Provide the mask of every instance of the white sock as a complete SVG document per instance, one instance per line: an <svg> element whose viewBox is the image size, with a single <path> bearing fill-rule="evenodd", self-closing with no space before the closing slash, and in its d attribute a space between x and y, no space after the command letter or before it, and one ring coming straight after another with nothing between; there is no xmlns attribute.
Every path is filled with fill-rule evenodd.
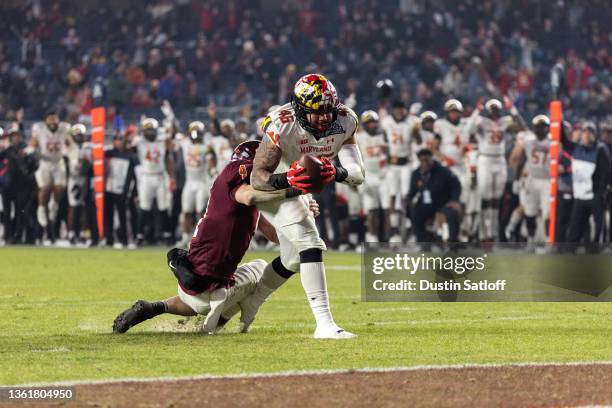
<svg viewBox="0 0 612 408"><path fill-rule="evenodd" d="M48 221L45 207L41 205L40 204L37 208L37 219L40 225L44 228L48 225Z"/></svg>
<svg viewBox="0 0 612 408"><path fill-rule="evenodd" d="M48 205L49 219L51 222L55 222L55 221L57 217L59 208L58 203L55 202L55 200L51 200Z"/></svg>
<svg viewBox="0 0 612 408"><path fill-rule="evenodd" d="M513 212L509 221L507 228L509 231L513 231L517 228L516 227L521 220L522 216L521 212L520 212L517 207Z"/></svg>
<svg viewBox="0 0 612 408"><path fill-rule="evenodd" d="M479 232L479 240L483 240L488 238L487 233L487 218L489 209L487 208L483 208L480 213Z"/></svg>
<svg viewBox="0 0 612 408"><path fill-rule="evenodd" d="M318 327L331 326L336 326L331 314L327 290L324 264L321 262L300 263L300 274L301 282L306 294L309 303Z"/></svg>
<svg viewBox="0 0 612 408"><path fill-rule="evenodd" d="M397 229L399 226L399 219L400 219L399 215L397 211L394 211L394 212L390 214L390 227L394 229Z"/></svg>
<svg viewBox="0 0 612 408"><path fill-rule="evenodd" d="M491 211L491 225L490 230L491 236L496 242L499 238L499 209L497 208L492 208Z"/></svg>

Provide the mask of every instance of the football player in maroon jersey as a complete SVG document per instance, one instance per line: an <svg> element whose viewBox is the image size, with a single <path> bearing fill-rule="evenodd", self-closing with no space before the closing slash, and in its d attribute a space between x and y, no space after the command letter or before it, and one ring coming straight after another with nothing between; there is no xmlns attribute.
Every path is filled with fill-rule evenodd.
<svg viewBox="0 0 612 408"><path fill-rule="evenodd" d="M259 141L249 141L241 144L235 149L230 162L221 172L212 185L207 210L196 226L188 251L173 249L168 254L168 264L179 282L178 295L164 301L150 302L139 300L130 308L118 315L113 324L113 333L123 333L141 322L164 313L186 316L206 314L203 331L212 332L224 324L241 309L240 301L253 293L257 285L264 285L272 291L281 286L293 273L285 268L277 257L270 265L260 258L238 266L244 255L257 228L271 241L278 243L276 232L270 223L261 216L254 204L283 199L301 194L299 190L292 188L267 192L255 190L249 184L253 160ZM310 210L318 216L318 207L315 201L310 200Z"/></svg>

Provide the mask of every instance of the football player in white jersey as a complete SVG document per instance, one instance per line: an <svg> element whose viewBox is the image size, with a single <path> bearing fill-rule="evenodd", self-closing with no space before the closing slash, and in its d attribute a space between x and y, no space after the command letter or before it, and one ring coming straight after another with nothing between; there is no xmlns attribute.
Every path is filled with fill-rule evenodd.
<svg viewBox="0 0 612 408"><path fill-rule="evenodd" d="M403 102L399 100L392 102L392 113L381 120L381 126L387 136L388 144L389 168L387 172L387 186L388 190L392 196L391 201L392 205L391 222L391 235L390 242L401 242L402 238L399 234L400 223L405 219L405 211L407 207L407 197L410 185L410 177L412 169L410 164L411 154L412 135L418 125L418 119L413 116L407 117L407 111Z"/></svg>
<svg viewBox="0 0 612 408"><path fill-rule="evenodd" d="M509 127L515 122L520 129L525 128L518 112L509 99L505 98L506 106L513 115L502 115L503 109L502 103L496 99L489 99L484 106L485 115L471 116L468 129L476 135L478 144L478 161L477 176L478 190L481 200L480 239L489 242L496 241L499 236L499 211L501 198L506 187L507 175L506 148L505 138ZM483 110L482 104L478 103L475 113Z"/></svg>
<svg viewBox="0 0 612 408"><path fill-rule="evenodd" d="M419 162L417 156L418 151L424 148L432 149L436 135L434 131L434 125L438 117L436 113L432 111L424 111L419 116L418 129L413 133L412 148L411 146L413 170L419 167Z"/></svg>
<svg viewBox="0 0 612 408"><path fill-rule="evenodd" d="M470 134L467 125L467 119L462 117L464 109L462 103L455 99L450 99L444 104L445 117L435 121L434 126L434 133L440 135L440 152L442 156L443 162L460 180L464 180L465 169L463 148L469 141Z"/></svg>
<svg viewBox="0 0 612 408"><path fill-rule="evenodd" d="M211 177L209 170L216 167L214 153L212 147L204 142L205 125L200 121L194 121L189 124L187 131L187 137L180 141L180 146L185 167L185 184L182 191L181 203L181 207L183 214L183 232L181 242L176 246L183 247L188 246L194 226L195 214L199 218L204 210L209 196L209 190L211 183Z"/></svg>
<svg viewBox="0 0 612 408"><path fill-rule="evenodd" d="M60 122L58 114L54 111L46 113L45 122L38 122L33 124L30 146L38 152L40 159L40 163L35 175L39 190L38 197L37 218L40 225L47 230L50 241L54 241L53 226L57 217L60 201L65 191L67 181L65 164L63 159L71 125L64 122Z"/></svg>
<svg viewBox="0 0 612 408"><path fill-rule="evenodd" d="M354 135L359 121L353 111L340 103L335 86L321 74L309 74L299 79L294 86L292 101L271 113L263 122L265 136L256 154L250 183L256 190L269 191L290 188L307 193L312 186L299 161L304 153L320 156L322 163L322 175L327 182L337 181L355 186L364 182L364 166ZM302 283L316 322L315 338L338 339L351 338L355 336L337 326L330 312L322 252L326 247L316 228L314 219L308 209L308 198L297 195L282 202L258 205L261 212L277 229L280 245L282 264L289 270L300 273ZM245 306L254 311L249 315L254 317L257 310L271 291L261 293L265 288L258 288ZM341 165L336 167L331 161L337 154ZM248 325L250 320L242 323Z"/></svg>
<svg viewBox="0 0 612 408"><path fill-rule="evenodd" d="M549 131L550 121L546 115L538 115L533 118L532 123L533 130L522 131L517 134L517 140L510 158L510 163L515 168L517 176L519 174L523 176L519 197L525 218L529 242L534 242L537 229L537 218L540 214L542 223L541 227L545 228L548 221L550 198L550 176L549 172L550 158L549 154L550 148L550 138Z"/></svg>
<svg viewBox="0 0 612 408"><path fill-rule="evenodd" d="M434 132L439 141L439 149L433 149L435 156L457 176L461 183L462 189L460 201L464 206L467 214L472 214L464 218L464 224L462 227L464 231L471 231L473 224L474 213L478 211L480 204L475 208L471 204L478 201L477 190L474 186L474 175L467 163L467 153L470 149L471 136L470 129L470 123L474 121L479 113L476 109L469 118L462 117L464 112L463 104L458 99L450 99L444 104L445 117L437 120L434 125Z"/></svg>
<svg viewBox="0 0 612 408"><path fill-rule="evenodd" d="M137 177L138 196L140 211L137 238L137 245L143 245L145 225L149 225L152 233L153 226L151 221L155 219L152 213L154 199L156 200L157 208L161 215L163 235L166 244L172 245L168 211L170 202L170 192L176 190L176 182L174 174L174 163L170 152L172 145L170 138L165 138L160 134L158 120L151 118L146 118L141 123L142 134L137 137L136 146L139 164L136 171ZM166 180L166 172L169 178L169 184ZM148 238L153 238L151 233Z"/></svg>
<svg viewBox="0 0 612 408"><path fill-rule="evenodd" d="M92 148L91 143L86 142L86 126L80 123L77 123L71 127L66 150L68 161L68 201L69 207L68 218L69 222L68 225L69 229L68 238L73 245L76 243L81 231L81 223L84 213L85 197L90 179L88 175L92 159Z"/></svg>
<svg viewBox="0 0 612 408"><path fill-rule="evenodd" d="M229 139L223 135L216 135L214 136L210 136L206 142L206 143L210 145L213 150L216 161L216 168L210 168L211 173L214 177L229 163L233 150Z"/></svg>
<svg viewBox="0 0 612 408"><path fill-rule="evenodd" d="M367 216L367 227L366 242L378 242L378 210L383 209L385 224L383 230L383 241L388 240L389 224L389 210L391 202L391 195L385 181L388 169L387 162L387 153L388 145L384 131L380 127L379 115L374 111L368 110L361 114L360 122L361 128L354 136L363 155L366 174L364 183L358 187L358 197L362 203L362 207Z"/></svg>

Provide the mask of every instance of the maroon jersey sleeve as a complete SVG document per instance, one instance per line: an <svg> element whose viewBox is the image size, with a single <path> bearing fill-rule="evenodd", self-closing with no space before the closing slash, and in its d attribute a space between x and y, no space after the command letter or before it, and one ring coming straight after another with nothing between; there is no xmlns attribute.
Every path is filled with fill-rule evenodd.
<svg viewBox="0 0 612 408"><path fill-rule="evenodd" d="M228 166L225 168L235 173L232 175L228 174L229 178L228 183L227 181L231 199L235 202L235 194L238 189L244 184L248 184L250 179L250 175L252 170L252 163L244 161L239 161L236 166Z"/></svg>

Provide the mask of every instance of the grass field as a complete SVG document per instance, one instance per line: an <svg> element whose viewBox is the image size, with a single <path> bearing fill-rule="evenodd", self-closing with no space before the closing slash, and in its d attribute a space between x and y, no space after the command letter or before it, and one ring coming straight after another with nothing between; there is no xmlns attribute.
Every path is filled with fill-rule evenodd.
<svg viewBox="0 0 612 408"><path fill-rule="evenodd" d="M114 316L138 299L162 299L176 294L176 281L165 264L165 251L158 249L133 251L18 248L1 248L0 253L0 379L1 385L72 380L268 372L303 370L472 363L612 361L612 305L603 303L364 303L360 301L360 259L358 255L332 252L326 254L327 275L334 316L338 323L360 336L354 341L317 341L310 338L314 329L313 320L298 278L294 277L263 306L250 334L236 334L237 322L231 322L226 330L214 336L196 333L192 324L179 324L179 317L163 316L138 326L123 336L110 334ZM260 257L270 261L276 254L271 252L251 253L248 258Z"/></svg>

